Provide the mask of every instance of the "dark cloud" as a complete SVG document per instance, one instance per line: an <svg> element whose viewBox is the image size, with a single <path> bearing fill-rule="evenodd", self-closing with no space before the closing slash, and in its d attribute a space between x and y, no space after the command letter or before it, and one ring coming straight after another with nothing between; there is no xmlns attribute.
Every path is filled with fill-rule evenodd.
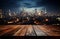
<svg viewBox="0 0 60 39"><path fill-rule="evenodd" d="M20 2L23 2L26 5L35 5L35 6L55 6L55 7L58 7L59 6L59 1L58 0L0 0L0 7L15 7L16 6L16 7L19 7L20 4ZM18 5L17 3L19 3ZM32 1L32 2L29 2ZM35 4L32 4L35 3ZM25 3L24 2L25 1ZM33 3L32 3L33 2ZM36 4L36 5L35 4Z"/></svg>
<svg viewBox="0 0 60 39"><path fill-rule="evenodd" d="M8 7L6 8L11 7L18 7L17 3L16 5L17 1L22 1L20 0L0 0L0 8L4 8Z"/></svg>
<svg viewBox="0 0 60 39"><path fill-rule="evenodd" d="M49 12L54 12L54 13L58 11L59 13L60 11L60 2L59 4L60 1L58 0L43 0L40 2L41 1L37 1L38 6L45 6Z"/></svg>
<svg viewBox="0 0 60 39"><path fill-rule="evenodd" d="M27 7L42 7L40 6L45 7L49 10L47 11L54 11L58 10L59 12L60 8L59 0L0 0L0 8L16 8L24 6Z"/></svg>

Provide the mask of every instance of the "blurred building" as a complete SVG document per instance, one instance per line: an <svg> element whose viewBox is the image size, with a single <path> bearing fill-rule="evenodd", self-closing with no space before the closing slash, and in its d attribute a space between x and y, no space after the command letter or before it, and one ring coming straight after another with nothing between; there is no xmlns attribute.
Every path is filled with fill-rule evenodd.
<svg viewBox="0 0 60 39"><path fill-rule="evenodd" d="M35 10L35 16L37 16L38 15L37 10L36 8Z"/></svg>
<svg viewBox="0 0 60 39"><path fill-rule="evenodd" d="M2 18L2 9L0 9L0 18Z"/></svg>
<svg viewBox="0 0 60 39"><path fill-rule="evenodd" d="M1 8L0 11L0 18L4 18L5 17L4 14L3 10Z"/></svg>
<svg viewBox="0 0 60 39"><path fill-rule="evenodd" d="M42 10L40 13L41 16L45 16L43 15L44 13Z"/></svg>
<svg viewBox="0 0 60 39"><path fill-rule="evenodd" d="M28 16L28 14L23 7L22 10L20 14L22 18L23 17L24 17Z"/></svg>
<svg viewBox="0 0 60 39"><path fill-rule="evenodd" d="M9 16L12 16L10 9L9 8L8 14L9 12Z"/></svg>
<svg viewBox="0 0 60 39"><path fill-rule="evenodd" d="M45 15L47 12L46 7L45 9Z"/></svg>

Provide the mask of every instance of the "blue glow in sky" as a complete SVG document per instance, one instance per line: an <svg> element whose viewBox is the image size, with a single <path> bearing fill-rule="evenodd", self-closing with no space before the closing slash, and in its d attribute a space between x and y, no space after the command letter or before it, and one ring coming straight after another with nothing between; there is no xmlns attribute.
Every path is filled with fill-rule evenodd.
<svg viewBox="0 0 60 39"><path fill-rule="evenodd" d="M34 14L35 10L36 8L38 12L40 11L44 11L45 7L33 7L31 8L23 7L18 8L22 11L24 8L24 11L29 12L33 12Z"/></svg>
<svg viewBox="0 0 60 39"><path fill-rule="evenodd" d="M33 0L21 0L23 1L19 1L16 3L20 5L20 7L37 7L37 2Z"/></svg>

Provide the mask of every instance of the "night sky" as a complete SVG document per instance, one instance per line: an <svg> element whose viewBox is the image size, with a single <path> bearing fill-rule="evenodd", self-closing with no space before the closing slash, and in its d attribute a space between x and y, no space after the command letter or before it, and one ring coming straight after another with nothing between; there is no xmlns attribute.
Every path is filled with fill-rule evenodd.
<svg viewBox="0 0 60 39"><path fill-rule="evenodd" d="M55 12L53 13L58 12L59 14L60 10L60 7L59 0L0 0L0 8L5 9L11 9L15 8L18 9L20 7L26 7L30 8L35 7L45 7L48 11L49 12Z"/></svg>

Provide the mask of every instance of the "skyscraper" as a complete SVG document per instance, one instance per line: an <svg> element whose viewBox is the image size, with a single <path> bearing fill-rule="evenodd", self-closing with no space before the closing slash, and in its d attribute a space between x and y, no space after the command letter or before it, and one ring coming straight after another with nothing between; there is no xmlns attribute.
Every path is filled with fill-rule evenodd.
<svg viewBox="0 0 60 39"><path fill-rule="evenodd" d="M2 9L0 9L0 18L2 18Z"/></svg>
<svg viewBox="0 0 60 39"><path fill-rule="evenodd" d="M45 15L47 12L46 7L45 9Z"/></svg>
<svg viewBox="0 0 60 39"><path fill-rule="evenodd" d="M35 9L35 16L37 16L37 9Z"/></svg>
<svg viewBox="0 0 60 39"><path fill-rule="evenodd" d="M41 14L42 17L44 13L43 11L40 12Z"/></svg>
<svg viewBox="0 0 60 39"><path fill-rule="evenodd" d="M9 16L12 16L10 9L9 8L8 14L9 12Z"/></svg>

